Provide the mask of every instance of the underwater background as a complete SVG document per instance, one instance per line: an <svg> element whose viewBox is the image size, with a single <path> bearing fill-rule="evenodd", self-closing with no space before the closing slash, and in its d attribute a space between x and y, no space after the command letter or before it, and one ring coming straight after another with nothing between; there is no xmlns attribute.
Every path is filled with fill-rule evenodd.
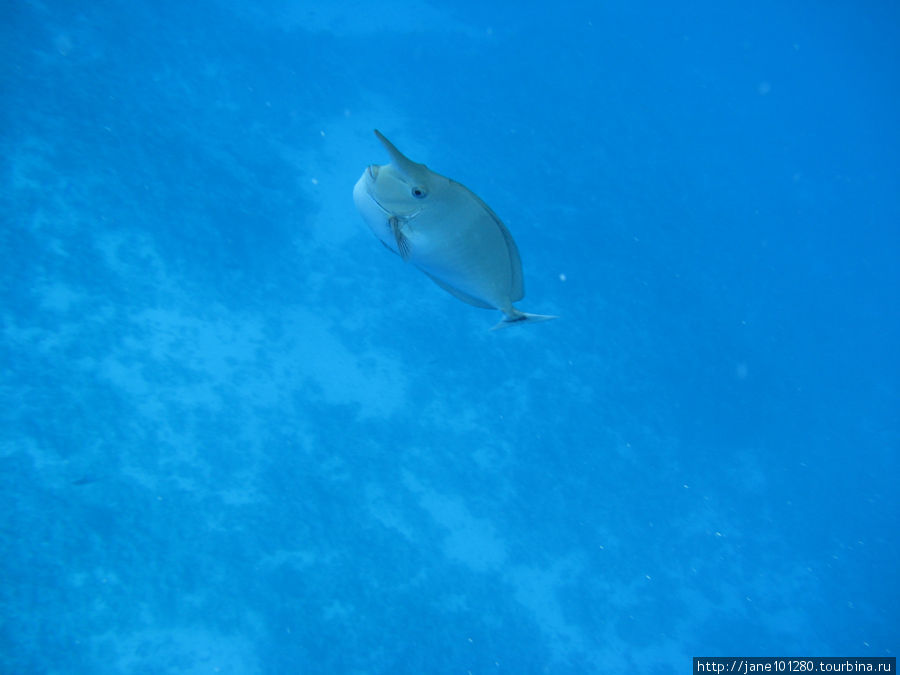
<svg viewBox="0 0 900 675"><path fill-rule="evenodd" d="M593 3L225 2L9 0L0 11L0 671L6 673L684 673L695 655L896 656L900 631L898 452L900 448L900 264L900 7L889 2L597 2ZM522 253L526 292L522 310L561 316L555 322L491 331L500 314L462 304L381 246L354 209L351 190L367 164L388 162L374 127L411 158L470 187L506 222Z"/></svg>

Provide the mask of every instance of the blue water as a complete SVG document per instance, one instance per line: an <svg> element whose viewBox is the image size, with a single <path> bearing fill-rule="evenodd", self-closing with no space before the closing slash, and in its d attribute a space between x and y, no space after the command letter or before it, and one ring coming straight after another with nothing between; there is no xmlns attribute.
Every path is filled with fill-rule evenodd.
<svg viewBox="0 0 900 675"><path fill-rule="evenodd" d="M900 645L898 511L900 345L900 9L888 2L666 2L560 3L363 3L10 0L0 10L0 217L0 671L7 673L686 673L693 655L892 656ZM372 129L378 128L412 158L469 186L499 214L515 237L524 263L525 311L561 315L550 323L489 331L501 314L461 303L380 246L355 210L350 191L366 165L390 160Z"/></svg>

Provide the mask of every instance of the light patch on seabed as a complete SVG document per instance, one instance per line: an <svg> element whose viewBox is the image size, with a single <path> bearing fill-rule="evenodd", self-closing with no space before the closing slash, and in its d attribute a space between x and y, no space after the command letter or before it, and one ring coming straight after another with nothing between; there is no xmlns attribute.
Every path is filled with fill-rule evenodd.
<svg viewBox="0 0 900 675"><path fill-rule="evenodd" d="M108 376L115 381L117 369L127 369L127 378L118 378L119 386L144 388L140 377L127 364L139 363L180 373L173 381L183 383L168 394L173 402L182 406L220 407L222 392L239 390L243 401L259 408L278 409L296 405L295 397L308 383L328 405L356 405L362 418L378 418L391 415L405 406L406 380L398 361L377 350L354 351L344 345L340 335L328 319L304 308L283 309L275 316L259 313L240 313L220 307L205 307L201 317L190 299L183 297L164 307L147 307L130 315L130 331L121 331L132 336L122 340L119 348L105 359ZM111 258L111 267L122 274L131 273L117 258ZM278 323L280 338L266 337L267 326ZM159 278L161 288L178 288L169 279ZM158 274L164 278L164 270L154 265Z"/></svg>
<svg viewBox="0 0 900 675"><path fill-rule="evenodd" d="M296 309L284 315L284 325L290 338L287 344L277 346L281 351L280 365L287 368L296 368L298 374L312 381L319 387L326 402L333 404L356 404L359 408L359 414L365 418L385 418L402 410L407 404L406 395L407 383L401 360L391 358L384 351L368 349L361 351L352 351L341 343L330 322L306 310ZM293 379L289 373L285 378L284 386L290 386Z"/></svg>
<svg viewBox="0 0 900 675"><path fill-rule="evenodd" d="M155 248L152 238L147 234L138 230L128 229L118 229L108 224L105 228L91 234L94 246L101 256L105 265L121 278L126 287L136 279L152 287L157 298L161 296L169 302L174 302L185 296L169 273L165 261Z"/></svg>
<svg viewBox="0 0 900 675"><path fill-rule="evenodd" d="M407 385L398 361L370 351L355 353L343 345L326 320L306 310L292 310L281 317L283 337L265 338L263 317L221 312L200 319L179 308L139 310L130 317L131 332L143 337L124 340L101 360L95 373L125 394L163 440L179 453L178 461L201 468L207 460L188 449L204 447L191 429L175 429L173 423L226 412L237 405L242 422L237 436L226 441L247 446L246 462L252 464L259 439L266 437L271 418L291 418L295 427L310 416L304 404L318 399L329 405L353 405L361 418L379 418L393 415L405 405ZM255 499L245 481L239 494L229 489L223 498L232 503L247 503Z"/></svg>
<svg viewBox="0 0 900 675"><path fill-rule="evenodd" d="M411 542L415 540L416 530L403 515L403 509L396 505L392 504L384 488L380 485L372 483L366 486L363 492L370 514L385 527L397 531L406 539Z"/></svg>
<svg viewBox="0 0 900 675"><path fill-rule="evenodd" d="M114 665L113 671L125 673L150 672L175 672L191 674L247 674L261 672L259 656L255 652L252 640L245 635L223 634L200 627L184 627L165 630L143 630L124 635L107 634L94 640L94 652L103 660L103 668Z"/></svg>
<svg viewBox="0 0 900 675"><path fill-rule="evenodd" d="M404 472L403 483L418 499L420 505L436 524L446 531L442 546L445 556L468 567L475 573L498 574L511 589L514 599L527 610L544 635L552 655L562 664L574 655L593 661L599 666L615 668L616 663L627 664L625 647L609 628L604 636L585 636L581 628L567 619L560 598L560 593L574 584L573 580L585 574L584 565L574 557L560 559L549 565L512 565L507 552L508 546L490 521L472 514L461 498L440 493L424 484L409 472ZM398 519L390 509L385 510L383 502L375 493L375 515L387 525L392 526L409 538L410 527Z"/></svg>
<svg viewBox="0 0 900 675"><path fill-rule="evenodd" d="M45 311L59 313L66 313L85 300L85 295L74 292L70 286L56 281L51 281L46 283L40 288L35 289L35 293L39 298L40 308Z"/></svg>
<svg viewBox="0 0 900 675"><path fill-rule="evenodd" d="M611 648L617 639L610 635L587 637L579 626L567 620L560 595L565 588L573 585L578 577L584 574L583 565L573 560L558 560L551 564L542 566L524 565L514 566L504 575L504 579L513 586L514 596L518 602L529 610L547 639L547 643L554 658L564 663L572 655L589 659L596 658L596 645L603 645L602 666L616 671L615 656L618 650Z"/></svg>
<svg viewBox="0 0 900 675"><path fill-rule="evenodd" d="M446 556L463 563L474 571L479 573L499 570L506 560L506 545L496 534L495 529L489 520L473 516L460 498L444 495L424 485L409 472L405 472L403 478L404 485L418 497L420 505L436 523L446 530L443 548Z"/></svg>
<svg viewBox="0 0 900 675"><path fill-rule="evenodd" d="M304 307L235 311L192 298L176 275L172 274L148 235L137 230L108 230L87 234L86 244L100 253L100 263L120 281L111 283L122 299L51 276L38 278L32 289L33 302L42 318L5 316L0 333L12 351L26 352L88 387L99 385L109 387L129 413L116 422L120 432L137 435L138 445L145 448L148 434L153 436L154 453L131 453L127 445L118 449L119 471L149 489L158 489L164 467L192 466L193 484L179 471L185 489L216 492L228 503L245 504L257 499L249 477L238 486L204 486L206 463L204 434L218 416L241 417L241 426L221 442L247 447L246 462L253 470L255 452L273 419L291 419L294 428L309 416L309 402L353 407L360 418L381 418L395 414L406 405L407 380L401 362L384 351L348 346L347 337L328 319ZM38 465L47 459L35 444L25 449ZM83 448L81 455L90 454L93 463L104 450ZM55 395L72 397L73 391L60 391Z"/></svg>
<svg viewBox="0 0 900 675"><path fill-rule="evenodd" d="M690 658L685 653L687 634L681 641L676 637L660 637L644 648L626 642L619 634L619 627L614 619L591 627L590 633L566 618L566 608L560 597L564 590L571 593L574 588L585 583L597 583L595 578L602 572L590 568L575 555L540 567L523 565L512 568L504 577L514 588L514 594L518 602L529 609L545 635L552 655L560 663L571 662L574 655L578 661L590 662L598 672L623 672L636 667L653 668L672 668ZM642 596L641 586L648 582L644 576L625 586L599 583L607 591L603 594L609 617L628 617L629 608L639 603ZM687 621L683 619L679 624L670 627L669 634L678 633Z"/></svg>
<svg viewBox="0 0 900 675"><path fill-rule="evenodd" d="M82 462L76 461L43 451L40 446L32 437L18 437L13 440L0 440L0 458L13 457L20 454L28 458L33 468L46 482L59 484L68 483L84 478L91 478L86 475L84 469L87 465Z"/></svg>

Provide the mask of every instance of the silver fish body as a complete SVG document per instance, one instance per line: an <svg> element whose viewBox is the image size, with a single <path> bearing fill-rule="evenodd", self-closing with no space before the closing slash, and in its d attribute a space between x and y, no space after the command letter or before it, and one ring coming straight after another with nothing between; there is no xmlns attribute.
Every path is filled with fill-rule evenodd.
<svg viewBox="0 0 900 675"><path fill-rule="evenodd" d="M418 268L440 286L461 300L477 307L501 310L505 316L495 329L514 323L540 321L556 317L528 314L520 311L512 305L524 296L521 262L517 246L507 228L487 205L466 187L407 158L376 129L376 135L391 155L392 163L368 166L354 187L354 201L364 220L385 246Z"/></svg>

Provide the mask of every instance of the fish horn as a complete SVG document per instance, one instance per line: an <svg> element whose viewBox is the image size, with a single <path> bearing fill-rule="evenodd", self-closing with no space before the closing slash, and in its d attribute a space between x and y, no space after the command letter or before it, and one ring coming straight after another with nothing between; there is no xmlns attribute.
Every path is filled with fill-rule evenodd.
<svg viewBox="0 0 900 675"><path fill-rule="evenodd" d="M423 166L414 162L401 153L381 132L375 129L374 133L388 151L393 161L403 173L409 177L419 179Z"/></svg>

